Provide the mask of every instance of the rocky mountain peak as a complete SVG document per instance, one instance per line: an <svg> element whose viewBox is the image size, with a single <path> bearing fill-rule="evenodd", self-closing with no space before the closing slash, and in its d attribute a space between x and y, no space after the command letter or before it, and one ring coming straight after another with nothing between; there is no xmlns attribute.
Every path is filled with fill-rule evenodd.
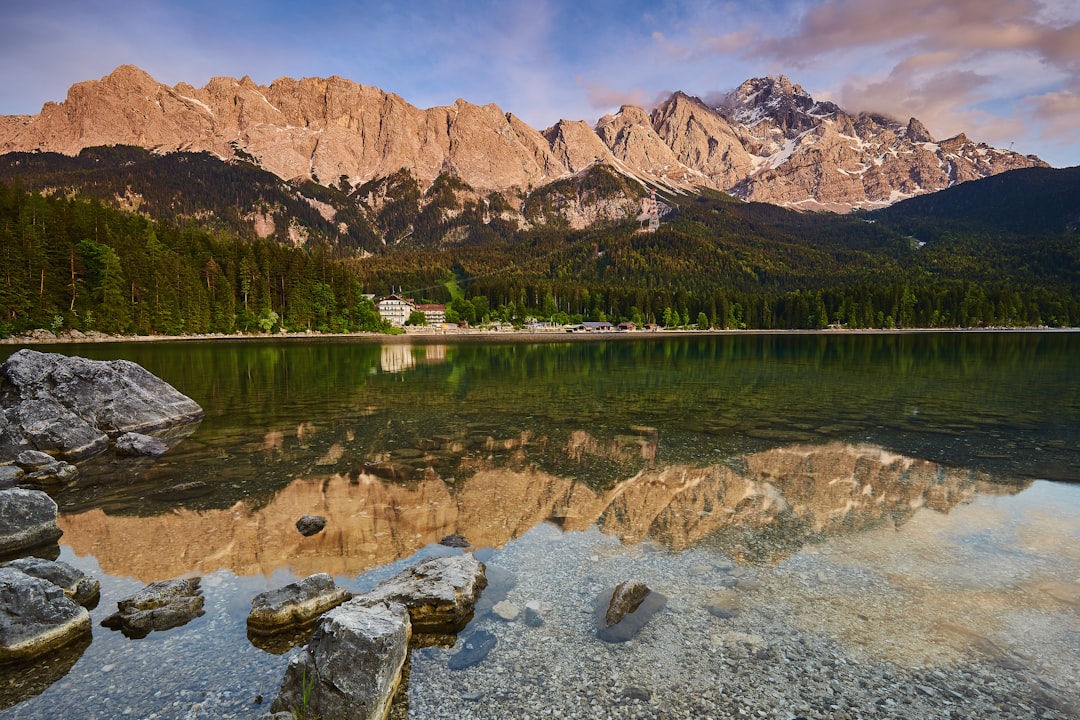
<svg viewBox="0 0 1080 720"><path fill-rule="evenodd" d="M590 127L585 122L563 120L542 133L494 105L476 106L461 98L450 106L419 109L392 93L341 78L280 78L265 87L247 77L214 77L201 89L185 83L168 88L135 66L125 64L100 80L74 84L63 103L47 103L37 116L0 116L0 151L50 151L71 155L94 146L132 145L160 152L206 151L229 162L242 157L287 180L302 179L334 186L343 176L353 187L392 176L404 169L426 188L443 172L452 172L478 192L498 191L513 199L532 189L572 176L600 161L645 184L665 184L680 191L709 186L748 199L796 207L841 210L878 206L1005 170L1046 164L1035 158L974 143L962 134L939 143L915 117L905 125L874 114L849 114L831 102L820 102L784 75L749 79L714 105L679 91L651 112L628 104Z"/></svg>
<svg viewBox="0 0 1080 720"><path fill-rule="evenodd" d="M924 143L933 143L934 139L928 130L918 119L911 117L906 128L906 138L913 142Z"/></svg>

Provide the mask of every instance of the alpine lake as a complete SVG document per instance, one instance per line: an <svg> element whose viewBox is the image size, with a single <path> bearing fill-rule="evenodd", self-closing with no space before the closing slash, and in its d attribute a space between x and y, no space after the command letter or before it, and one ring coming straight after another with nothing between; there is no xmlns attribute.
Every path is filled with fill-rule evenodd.
<svg viewBox="0 0 1080 720"><path fill-rule="evenodd" d="M83 463L71 485L45 488L60 506L59 557L101 581L91 639L27 665L2 669L0 718L259 718L277 695L291 645L249 639L245 622L254 596L321 571L352 592L362 592L425 557L462 551L438 543L451 534L464 536L488 568L489 585L469 626L449 645L414 649L392 716L399 718L1080 718L1080 332L979 332L646 334L532 339L446 337L177 341L37 346L38 350L137 362L201 404L206 418L169 438L171 450L157 459L99 456ZM158 579L201 576L206 613L183 626L133 639L100 626L119 601ZM596 636L594 601L603 589L632 578L667 596L667 604L628 642L605 643ZM498 639L484 660L462 670L447 663L479 629ZM303 513L327 518L324 531L304 538L294 524ZM543 608L542 625L504 618L531 601Z"/></svg>

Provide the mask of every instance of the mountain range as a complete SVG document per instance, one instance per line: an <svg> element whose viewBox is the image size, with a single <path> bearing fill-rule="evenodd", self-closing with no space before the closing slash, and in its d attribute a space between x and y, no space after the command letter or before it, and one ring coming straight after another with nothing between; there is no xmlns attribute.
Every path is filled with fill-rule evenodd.
<svg viewBox="0 0 1080 720"><path fill-rule="evenodd" d="M183 83L168 88L137 67L126 65L99 80L72 85L64 102L46 104L36 116L0 116L0 154L51 152L71 156L96 146L136 146L156 153L205 152L223 161L247 161L294 185L309 182L347 192L370 221L399 197L388 197L388 190L407 176L424 192L441 176L451 177L473 202L486 202L486 209L528 226L551 221L552 214L529 217L523 210L532 192L582 176L598 165L632 182L625 192L602 198L600 203L563 202L555 215L574 228L635 214L644 186L656 187L674 197L710 188L739 198L807 210L846 211L887 206L899 200L1019 168L1046 166L1039 158L990 147L961 135L937 141L917 118L903 123L872 113L849 113L831 102L819 102L785 76L751 79L711 103L678 91L651 111L628 105L590 125L580 120L562 120L541 132L493 104L478 106L460 99L448 106L420 110L394 94L338 77L277 80L265 87L245 78L214 77L202 89Z"/></svg>
<svg viewBox="0 0 1080 720"><path fill-rule="evenodd" d="M563 120L540 133L498 107L457 104L421 111L396 96L337 78L278 81L264 88L248 79L215 78L204 88L163 86L135 67L122 67L101 81L76 84L63 104L47 104L38 116L0 117L0 337L44 328L142 334L253 332L278 327L296 331L380 330L380 320L367 295L401 291L422 301L446 303L462 322L615 320L728 328L1080 326L1080 168L1054 169L1034 158L973 143L963 136L936 142L916 118L901 123L819 102L783 77L752 80L710 103L677 92L651 112L629 106L593 125ZM640 215L651 194L674 209L652 233L638 232ZM830 207L848 212L807 212Z"/></svg>

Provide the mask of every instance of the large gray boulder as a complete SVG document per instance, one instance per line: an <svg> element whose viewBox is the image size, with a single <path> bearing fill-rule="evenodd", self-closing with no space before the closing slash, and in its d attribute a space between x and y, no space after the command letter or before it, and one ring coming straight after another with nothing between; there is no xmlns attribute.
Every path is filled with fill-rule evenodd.
<svg viewBox="0 0 1080 720"><path fill-rule="evenodd" d="M352 594L344 588L338 588L330 575L326 573L320 573L277 589L261 593L253 599L247 622L249 632L258 635L268 635L313 622L320 615L350 599Z"/></svg>
<svg viewBox="0 0 1080 720"><path fill-rule="evenodd" d="M57 526L57 506L50 496L40 491L15 487L0 490L0 557L9 556L44 545L56 542L63 533Z"/></svg>
<svg viewBox="0 0 1080 720"><path fill-rule="evenodd" d="M204 415L197 403L137 364L125 360L99 361L25 349L12 354L0 367L0 452L6 455L28 449L35 449L72 460L84 459L107 448L109 439L131 432L142 433L194 422Z"/></svg>
<svg viewBox="0 0 1080 720"><path fill-rule="evenodd" d="M477 600L487 584L484 564L469 553L455 556L429 558L381 583L368 593L357 597L353 602L368 603L396 602L404 605L409 610L413 631L418 634L439 633L455 633L462 629L472 617Z"/></svg>
<svg viewBox="0 0 1080 720"><path fill-rule="evenodd" d="M401 681L411 635L410 617L406 607L396 603L362 604L352 600L326 613L320 620L309 644L290 658L280 692L270 708L271 713L292 712L297 717L333 718L337 720L384 720Z"/></svg>
<svg viewBox="0 0 1080 720"><path fill-rule="evenodd" d="M100 595L100 585L99 581L65 562L34 557L23 557L3 564L5 566L15 568L28 575L49 581L61 588L67 596L79 605L86 606L96 601Z"/></svg>
<svg viewBox="0 0 1080 720"><path fill-rule="evenodd" d="M68 598L62 588L47 580L26 574L16 567L4 566L0 568L0 664L23 661L37 657L65 645L90 632L91 624L89 611Z"/></svg>

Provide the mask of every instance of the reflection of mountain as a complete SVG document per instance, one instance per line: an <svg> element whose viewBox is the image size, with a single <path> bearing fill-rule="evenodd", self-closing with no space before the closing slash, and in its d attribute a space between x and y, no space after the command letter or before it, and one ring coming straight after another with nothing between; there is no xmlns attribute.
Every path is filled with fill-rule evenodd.
<svg viewBox="0 0 1080 720"><path fill-rule="evenodd" d="M650 537L677 551L705 542L717 545L739 561L773 561L818 536L852 531L881 522L903 523L920 506L944 512L980 493L1015 492L1019 487L1001 485L968 471L891 454L879 448L835 443L821 446L795 446L743 456L732 463L700 467L684 466L650 467L602 492L537 470L479 465L474 475L451 486L430 471L424 479L408 487L385 482L369 474L336 474L296 480L258 510L242 502L226 510L183 510L148 518L110 516L98 509L59 518L65 541L78 555L94 554L106 573L131 576L145 582L192 572L207 573L223 567L241 575L269 573L284 565L300 576L320 571L351 575L410 555L418 549L451 533L461 533L478 546L500 546L547 519L557 522L566 530L581 530L593 525L630 543ZM305 513L324 515L329 520L323 533L304 539L294 528L295 520Z"/></svg>

